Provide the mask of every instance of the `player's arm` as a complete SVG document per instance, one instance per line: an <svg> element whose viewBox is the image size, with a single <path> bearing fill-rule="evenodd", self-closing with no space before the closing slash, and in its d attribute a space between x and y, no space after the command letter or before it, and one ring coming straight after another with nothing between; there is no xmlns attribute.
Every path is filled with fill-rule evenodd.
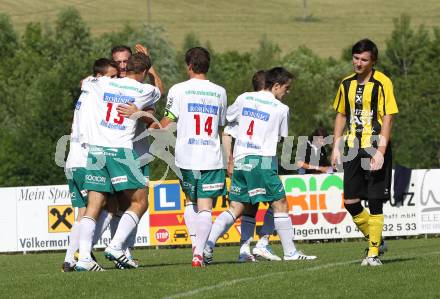
<svg viewBox="0 0 440 299"><path fill-rule="evenodd" d="M389 141L391 133L393 116L392 114L387 114L389 115L384 115L382 118L382 123L378 144L378 148L376 152L372 158L370 162L370 170L373 171L379 170L381 169L383 165L385 152Z"/></svg>
<svg viewBox="0 0 440 299"><path fill-rule="evenodd" d="M339 144L340 144L343 133L346 123L346 115L343 114L339 112L337 112L334 125L334 136L333 149L331 157L331 162L334 169L336 169L338 165L342 164L341 163L341 153L339 149Z"/></svg>
<svg viewBox="0 0 440 299"><path fill-rule="evenodd" d="M301 160L297 162L298 167L310 170L315 170L321 173L326 173L331 172L331 168L328 166L315 166Z"/></svg>
<svg viewBox="0 0 440 299"><path fill-rule="evenodd" d="M164 115L164 117L159 121L161 122L154 122L150 124L149 128L152 129L167 129L172 123L177 122L177 117L170 111L166 109Z"/></svg>
<svg viewBox="0 0 440 299"><path fill-rule="evenodd" d="M150 83L158 88L162 95L163 93L164 95L164 86L162 81L160 77L153 66L152 65L148 72L148 75ZM143 53L148 56L150 57L148 48L145 47L140 44L136 44L135 47L136 51L139 53Z"/></svg>
<svg viewBox="0 0 440 299"><path fill-rule="evenodd" d="M119 115L125 118L129 118L137 116L140 114L142 115L136 119L139 119L147 124L147 126L150 126L155 120L154 114L156 110L154 106L150 106L145 108L141 110L134 104L132 103L128 103L130 104L124 104L118 105L116 109Z"/></svg>
<svg viewBox="0 0 440 299"><path fill-rule="evenodd" d="M227 173L229 177L232 177L233 167L234 167L233 152L233 138L227 131L223 131L222 136L222 142L223 150L225 155L227 166Z"/></svg>

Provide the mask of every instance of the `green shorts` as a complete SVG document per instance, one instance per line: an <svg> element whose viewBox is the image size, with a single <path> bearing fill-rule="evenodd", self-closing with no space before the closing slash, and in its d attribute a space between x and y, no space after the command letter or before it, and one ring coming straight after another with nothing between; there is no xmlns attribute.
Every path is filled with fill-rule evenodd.
<svg viewBox="0 0 440 299"><path fill-rule="evenodd" d="M224 169L208 170L191 170L181 169L182 176L182 180L180 182L184 193L190 196L191 200L194 201L200 198L210 198L215 199L220 196L226 195L226 177Z"/></svg>
<svg viewBox="0 0 440 299"><path fill-rule="evenodd" d="M279 200L285 198L285 192L284 187L278 175L277 161L275 157L266 157L251 155L243 158L235 163L229 194L229 199L232 201L254 204L261 202L270 202Z"/></svg>
<svg viewBox="0 0 440 299"><path fill-rule="evenodd" d="M87 206L87 191L84 187L84 185L86 170L85 168L73 168L69 170L71 175L67 180L71 199L72 206L78 208L82 208Z"/></svg>
<svg viewBox="0 0 440 299"><path fill-rule="evenodd" d="M88 157L84 188L88 190L100 192L112 193L115 191L120 191L130 189L140 189L146 187L146 180L140 168L139 160L137 160L137 155L132 149L122 148L114 148L91 146L89 150Z"/></svg>

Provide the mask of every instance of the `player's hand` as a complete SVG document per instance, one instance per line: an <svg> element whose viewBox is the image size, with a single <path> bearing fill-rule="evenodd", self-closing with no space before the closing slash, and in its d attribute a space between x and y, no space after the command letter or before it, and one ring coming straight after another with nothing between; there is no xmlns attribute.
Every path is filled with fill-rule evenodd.
<svg viewBox="0 0 440 299"><path fill-rule="evenodd" d="M341 154L339 150L340 149L334 148L331 157L331 161L333 169L338 169L338 165L341 165L342 163L341 158Z"/></svg>
<svg viewBox="0 0 440 299"><path fill-rule="evenodd" d="M118 113L122 116L126 118L128 118L134 114L135 113L141 111L132 103L127 103L129 104L124 104L118 105L116 109Z"/></svg>
<svg viewBox="0 0 440 299"><path fill-rule="evenodd" d="M333 173L333 167L329 166L319 166L317 170L322 173Z"/></svg>
<svg viewBox="0 0 440 299"><path fill-rule="evenodd" d="M381 153L378 149L372 158L371 157L370 164L370 171L376 171L381 169L383 165L384 161L384 157L382 153Z"/></svg>
<svg viewBox="0 0 440 299"><path fill-rule="evenodd" d="M135 47L137 53L143 53L148 56L149 56L149 52L148 48L145 47L140 44L136 44Z"/></svg>

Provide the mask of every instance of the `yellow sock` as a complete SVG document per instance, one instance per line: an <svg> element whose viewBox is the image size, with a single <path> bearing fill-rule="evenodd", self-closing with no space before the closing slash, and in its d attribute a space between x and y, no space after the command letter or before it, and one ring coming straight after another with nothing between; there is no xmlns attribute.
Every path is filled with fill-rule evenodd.
<svg viewBox="0 0 440 299"><path fill-rule="evenodd" d="M369 249L368 256L378 256L379 254L379 248L381 241L382 237L382 233L384 222L384 216L383 214L380 214L376 215L370 215L370 218L368 222L369 224Z"/></svg>
<svg viewBox="0 0 440 299"><path fill-rule="evenodd" d="M361 213L355 216L353 216L353 220L356 225L359 229L364 235L368 240L369 236L369 222L370 216L367 210L365 209L363 209Z"/></svg>

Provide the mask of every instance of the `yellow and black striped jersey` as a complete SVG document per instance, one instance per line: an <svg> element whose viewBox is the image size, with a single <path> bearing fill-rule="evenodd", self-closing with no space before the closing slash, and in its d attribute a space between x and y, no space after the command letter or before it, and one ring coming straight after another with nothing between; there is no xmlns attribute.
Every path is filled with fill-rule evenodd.
<svg viewBox="0 0 440 299"><path fill-rule="evenodd" d="M386 75L374 69L370 79L365 85L358 84L357 79L357 74L353 74L343 79L340 85L334 101L333 108L338 112L345 115L347 120L347 127L345 135L348 146L353 148L355 139L359 140L361 148L372 147L372 136L380 134L383 116L398 113L398 110L393 90L393 86L391 81Z"/></svg>

